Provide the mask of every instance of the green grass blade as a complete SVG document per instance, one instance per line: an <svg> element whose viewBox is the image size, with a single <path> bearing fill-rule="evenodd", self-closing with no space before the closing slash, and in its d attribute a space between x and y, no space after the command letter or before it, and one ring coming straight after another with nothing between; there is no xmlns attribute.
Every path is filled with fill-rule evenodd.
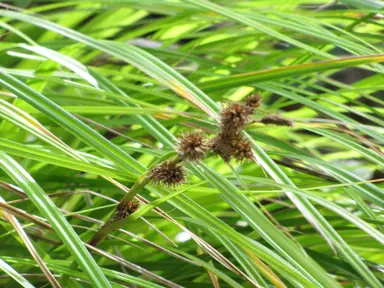
<svg viewBox="0 0 384 288"><path fill-rule="evenodd" d="M20 81L13 77L2 72L0 72L0 84L16 95L48 116L54 121L75 135L89 145L116 163L121 168L128 172L135 171L142 172L144 168L137 162L132 159L129 155L106 139L89 127L56 104L41 94L35 91Z"/></svg>
<svg viewBox="0 0 384 288"><path fill-rule="evenodd" d="M255 84L256 83L263 82L297 76L318 72L327 71L365 64L384 62L384 55L374 55L354 57L348 57L340 59L296 65L259 71L233 75L215 80L208 81L199 86L207 92L233 88L243 85Z"/></svg>
<svg viewBox="0 0 384 288"><path fill-rule="evenodd" d="M2 270L11 277L23 287L26 288L35 288L35 286L34 286L26 279L15 270L6 262L2 259L0 259L0 269Z"/></svg>

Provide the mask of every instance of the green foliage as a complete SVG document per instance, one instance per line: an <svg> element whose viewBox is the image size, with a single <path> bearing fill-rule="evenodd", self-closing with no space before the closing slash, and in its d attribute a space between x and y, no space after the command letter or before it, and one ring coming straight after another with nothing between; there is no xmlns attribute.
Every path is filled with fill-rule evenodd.
<svg viewBox="0 0 384 288"><path fill-rule="evenodd" d="M47 285L62 287L381 287L384 283L384 211L383 168L384 118L382 33L383 25L380 1L285 1L127 0L59 1L35 0L0 3L0 36L0 210L1 214L0 285L4 287L40 287ZM211 139L219 135L251 145L253 156L240 162L221 158L204 146L204 152L177 158L177 138L189 131L196 131ZM219 112L231 102L241 102L253 93L261 93L261 104L229 138ZM162 185L166 175L161 174L157 182L151 176L153 167L160 163L183 165L187 175L183 185ZM117 203L129 203L134 195L141 204L128 213L114 214ZM261 120L269 115L276 120L283 116L288 126L273 125ZM193 133L186 141L183 152L197 139ZM99 229L109 219L116 220L107 230Z"/></svg>

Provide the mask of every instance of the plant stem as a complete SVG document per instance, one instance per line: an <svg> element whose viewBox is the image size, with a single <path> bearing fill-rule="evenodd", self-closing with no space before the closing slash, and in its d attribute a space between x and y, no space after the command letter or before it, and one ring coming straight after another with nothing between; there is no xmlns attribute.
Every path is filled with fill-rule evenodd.
<svg viewBox="0 0 384 288"><path fill-rule="evenodd" d="M90 245L95 246L105 238L107 237L109 233L119 228L119 225L125 217L122 219L120 219L120 212L124 211L129 202L136 196L138 192L146 186L150 180L150 174L151 173L147 172L139 178L136 182L131 188L129 192L122 198L116 208L115 212L108 220L97 232L91 239L88 243Z"/></svg>

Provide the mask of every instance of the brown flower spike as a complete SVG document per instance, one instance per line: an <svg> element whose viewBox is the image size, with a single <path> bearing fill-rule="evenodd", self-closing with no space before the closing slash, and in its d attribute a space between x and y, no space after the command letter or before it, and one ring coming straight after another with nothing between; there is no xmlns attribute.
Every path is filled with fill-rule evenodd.
<svg viewBox="0 0 384 288"><path fill-rule="evenodd" d="M197 161L203 158L207 152L210 148L209 144L207 140L200 131L193 131L183 135L179 141L178 145L177 150L179 154L183 160L192 161Z"/></svg>
<svg viewBox="0 0 384 288"><path fill-rule="evenodd" d="M216 154L220 155L225 162L229 162L231 158L232 154L232 139L229 137L225 137L224 138L222 134L217 135L212 141L212 149Z"/></svg>
<svg viewBox="0 0 384 288"><path fill-rule="evenodd" d="M293 125L292 121L279 115L267 115L261 119L261 123L266 124L273 124L283 126L293 126Z"/></svg>
<svg viewBox="0 0 384 288"><path fill-rule="evenodd" d="M174 186L181 184L185 182L185 171L182 165L176 162L168 161L166 161L152 168L151 172L151 176L150 176L153 181L153 182L163 184L163 185Z"/></svg>

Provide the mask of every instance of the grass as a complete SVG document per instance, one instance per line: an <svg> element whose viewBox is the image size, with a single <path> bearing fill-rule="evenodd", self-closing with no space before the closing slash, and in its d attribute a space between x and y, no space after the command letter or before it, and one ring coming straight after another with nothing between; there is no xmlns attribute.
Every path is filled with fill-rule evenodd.
<svg viewBox="0 0 384 288"><path fill-rule="evenodd" d="M1 53L0 80L0 205L1 217L0 284L5 287L155 287L381 287L384 282L383 158L384 128L382 92L383 69L381 1L339 1L338 5L327 1L221 1L190 0L34 1L11 1L0 4ZM196 163L177 158L177 139L186 132L198 130L211 139L220 133L221 109L232 102L240 103L253 93L260 93L262 102L241 132L252 147L252 156L247 160L226 162L212 151ZM151 181L151 168L165 161L177 161L186 168L185 184L170 187ZM278 115L290 121L292 126L266 125L260 120L267 115ZM141 204L122 218L115 213L134 198ZM110 218L115 222L100 229Z"/></svg>

